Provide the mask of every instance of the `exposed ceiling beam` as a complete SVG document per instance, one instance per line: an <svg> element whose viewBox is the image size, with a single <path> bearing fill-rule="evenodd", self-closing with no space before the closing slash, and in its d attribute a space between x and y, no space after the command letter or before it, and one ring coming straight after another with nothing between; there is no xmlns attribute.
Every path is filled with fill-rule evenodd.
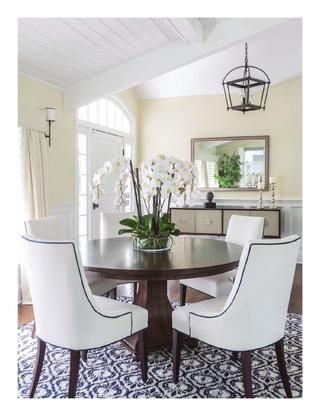
<svg viewBox="0 0 320 416"><path fill-rule="evenodd" d="M181 39L189 43L198 42L202 42L204 39L204 27L201 23L199 19L187 18L169 18L167 19L174 28Z"/></svg>
<svg viewBox="0 0 320 416"><path fill-rule="evenodd" d="M89 79L83 80L65 88L64 92L65 106L66 110L74 109L86 104L108 94L114 94L118 92L135 86L162 74L212 54L216 52L248 39L259 33L289 20L284 18L247 18L243 19L235 18L233 19L218 19L212 31L203 42L195 43L175 42L168 45L151 51L145 54L129 60L97 75Z"/></svg>

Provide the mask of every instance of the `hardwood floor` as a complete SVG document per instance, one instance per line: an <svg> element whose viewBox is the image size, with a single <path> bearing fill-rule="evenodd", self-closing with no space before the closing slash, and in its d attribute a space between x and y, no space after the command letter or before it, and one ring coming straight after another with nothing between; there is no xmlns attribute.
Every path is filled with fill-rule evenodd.
<svg viewBox="0 0 320 416"><path fill-rule="evenodd" d="M289 312L298 313L302 313L302 264L297 264L293 285L288 310ZM22 325L34 319L33 310L32 305L19 305L18 316L18 326ZM169 281L168 290L168 296L171 301L175 301L179 302L179 285L178 281ZM210 297L200 292L196 291L192 289L188 289L187 294L187 302L191 302L191 303L207 299L211 298ZM133 285L122 285L118 286L117 290L119 296L132 296L132 289Z"/></svg>

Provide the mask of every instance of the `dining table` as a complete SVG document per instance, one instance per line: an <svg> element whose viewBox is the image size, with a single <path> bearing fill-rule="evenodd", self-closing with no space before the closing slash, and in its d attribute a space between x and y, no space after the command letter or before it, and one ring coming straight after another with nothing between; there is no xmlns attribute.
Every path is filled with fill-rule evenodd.
<svg viewBox="0 0 320 416"><path fill-rule="evenodd" d="M148 327L146 331L146 348L148 352L170 348L172 340L172 315L173 307L168 298L167 293L169 280L179 280L217 275L237 268L242 250L242 246L220 240L195 237L182 236L174 238L172 246L169 250L156 252L152 251L141 251L133 248L132 238L122 237L89 240L81 242L79 248L82 261L85 271L95 272L107 279L114 279L126 281L138 280L138 288L133 303L148 310ZM133 335L123 341L127 348L138 356L138 335Z"/></svg>

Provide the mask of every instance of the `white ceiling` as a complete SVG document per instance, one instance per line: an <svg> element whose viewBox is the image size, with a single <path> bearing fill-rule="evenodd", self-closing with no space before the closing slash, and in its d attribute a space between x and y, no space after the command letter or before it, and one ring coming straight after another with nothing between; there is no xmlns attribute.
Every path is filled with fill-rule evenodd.
<svg viewBox="0 0 320 416"><path fill-rule="evenodd" d="M102 97L133 87L138 99L221 93L221 81L226 72L233 67L243 63L244 55L244 41L249 43L249 64L262 67L269 75L273 84L301 72L301 48L302 38L301 19L271 18L22 18L18 20L19 62L19 72L63 89L66 109L76 108Z"/></svg>
<svg viewBox="0 0 320 416"><path fill-rule="evenodd" d="M19 72L47 82L61 88L69 86L94 76L138 56L174 42L188 43L202 40L209 32L214 23L214 19L210 18L189 19L175 18L55 18L22 18L18 20L19 40Z"/></svg>
<svg viewBox="0 0 320 416"><path fill-rule="evenodd" d="M164 74L135 87L135 92L138 99L147 99L196 95L223 94L222 80L228 71L236 66L244 64L244 43L242 42L212 55ZM262 68L270 77L272 85L292 77L302 72L302 24L301 19L292 19L286 22L259 33L248 40L248 55L249 65L254 65Z"/></svg>

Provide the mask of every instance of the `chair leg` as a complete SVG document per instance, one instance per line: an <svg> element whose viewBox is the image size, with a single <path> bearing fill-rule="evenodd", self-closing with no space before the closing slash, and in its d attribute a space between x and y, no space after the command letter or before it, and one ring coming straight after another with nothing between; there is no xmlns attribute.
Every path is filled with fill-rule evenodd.
<svg viewBox="0 0 320 416"><path fill-rule="evenodd" d="M287 372L284 351L283 338L275 343L275 347L278 365L281 377L287 397L292 399L292 393L290 385L289 378Z"/></svg>
<svg viewBox="0 0 320 416"><path fill-rule="evenodd" d="M133 296L134 300L135 298L137 293L138 287L138 282L134 282L133 285L133 293L134 291Z"/></svg>
<svg viewBox="0 0 320 416"><path fill-rule="evenodd" d="M243 380L246 398L253 398L252 388L252 384L251 363L251 352L249 351L243 351L245 352L241 352L241 360L242 366Z"/></svg>
<svg viewBox="0 0 320 416"><path fill-rule="evenodd" d="M113 289L108 292L108 297L112 299L116 299L116 288Z"/></svg>
<svg viewBox="0 0 320 416"><path fill-rule="evenodd" d="M70 368L69 383L68 398L75 398L78 378L79 369L80 357L80 351L76 351L72 350L70 352Z"/></svg>
<svg viewBox="0 0 320 416"><path fill-rule="evenodd" d="M37 355L34 370L33 378L31 387L29 395L29 398L33 398L37 387L42 368L43 364L46 347L46 343L38 338L37 353Z"/></svg>
<svg viewBox="0 0 320 416"><path fill-rule="evenodd" d="M172 344L173 364L173 381L175 384L178 383L179 379L180 359L181 357L181 336L180 332L174 329L173 328L172 337Z"/></svg>
<svg viewBox="0 0 320 416"><path fill-rule="evenodd" d="M34 319L34 321L31 335L32 338L35 338L36 334L36 323Z"/></svg>
<svg viewBox="0 0 320 416"><path fill-rule="evenodd" d="M141 330L138 335L139 347L139 357L141 368L142 377L142 381L145 383L147 381L148 365L148 359L145 347L145 338L146 334L145 330Z"/></svg>
<svg viewBox="0 0 320 416"><path fill-rule="evenodd" d="M84 350L82 351L81 352L81 357L84 362L88 362L87 361L88 350Z"/></svg>
<svg viewBox="0 0 320 416"><path fill-rule="evenodd" d="M180 283L180 306L184 306L186 301L187 286L183 284Z"/></svg>
<svg viewBox="0 0 320 416"><path fill-rule="evenodd" d="M237 362L238 358L238 352L237 351L233 351L232 354L232 360L236 362Z"/></svg>

